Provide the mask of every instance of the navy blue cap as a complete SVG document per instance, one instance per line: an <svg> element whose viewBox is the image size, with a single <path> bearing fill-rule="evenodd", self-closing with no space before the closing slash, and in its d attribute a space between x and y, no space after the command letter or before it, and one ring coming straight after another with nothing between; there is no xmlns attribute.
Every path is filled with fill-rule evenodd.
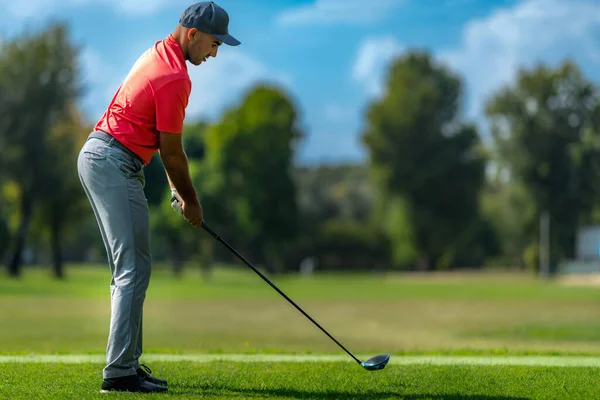
<svg viewBox="0 0 600 400"><path fill-rule="evenodd" d="M228 33L229 16L226 11L215 3L211 1L209 2L199 2L188 7L184 12L180 19L179 23L183 26L189 28L195 28L199 31L212 35L221 40L226 44L232 46L236 46L241 43Z"/></svg>

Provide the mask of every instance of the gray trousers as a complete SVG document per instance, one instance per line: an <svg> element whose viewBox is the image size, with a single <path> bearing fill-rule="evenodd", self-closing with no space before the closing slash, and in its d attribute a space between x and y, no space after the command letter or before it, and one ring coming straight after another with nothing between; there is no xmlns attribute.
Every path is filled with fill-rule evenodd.
<svg viewBox="0 0 600 400"><path fill-rule="evenodd" d="M145 182L142 162L126 152L115 143L115 138L105 141L95 138L88 138L78 157L78 172L81 183L89 200L97 221L105 247L112 278L110 282L111 308L110 327L106 353L106 365L103 371L103 378L112 378L136 374L142 352L142 327L143 305L150 279L151 271L150 233L148 204L143 189Z"/></svg>

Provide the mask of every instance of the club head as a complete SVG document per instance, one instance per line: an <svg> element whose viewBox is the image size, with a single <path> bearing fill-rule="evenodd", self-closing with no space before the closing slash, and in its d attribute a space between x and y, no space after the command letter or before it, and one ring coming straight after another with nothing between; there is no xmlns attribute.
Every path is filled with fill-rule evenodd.
<svg viewBox="0 0 600 400"><path fill-rule="evenodd" d="M367 370L380 370L384 368L387 364L390 358L390 354L382 354L370 358L360 364Z"/></svg>

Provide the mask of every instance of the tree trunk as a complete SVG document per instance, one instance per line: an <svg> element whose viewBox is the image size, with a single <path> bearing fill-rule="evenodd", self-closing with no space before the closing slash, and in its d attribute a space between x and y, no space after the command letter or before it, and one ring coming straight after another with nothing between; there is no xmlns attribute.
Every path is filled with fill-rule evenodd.
<svg viewBox="0 0 600 400"><path fill-rule="evenodd" d="M174 242L176 243L172 243L172 271L174 276L178 278L182 275L184 263L184 256L183 254L184 250L179 242Z"/></svg>
<svg viewBox="0 0 600 400"><path fill-rule="evenodd" d="M430 264L429 259L429 258L426 254L422 254L419 258L417 265L417 271L421 272L425 272L429 271Z"/></svg>
<svg viewBox="0 0 600 400"><path fill-rule="evenodd" d="M205 262L201 262L200 264L200 268L201 276L203 281L209 281L211 278L212 274L212 270L211 265Z"/></svg>
<svg viewBox="0 0 600 400"><path fill-rule="evenodd" d="M51 231L51 242L53 257L53 269L54 277L58 279L64 279L64 272L62 255L61 246L61 228L62 230L61 218L56 215L52 216Z"/></svg>
<svg viewBox="0 0 600 400"><path fill-rule="evenodd" d="M212 242L205 239L201 241L200 269L202 278L205 281L209 281L211 278L212 271L213 253Z"/></svg>
<svg viewBox="0 0 600 400"><path fill-rule="evenodd" d="M183 263L181 259L178 255L174 255L172 259L172 268L173 276L177 278L181 277L183 269Z"/></svg>
<svg viewBox="0 0 600 400"><path fill-rule="evenodd" d="M21 275L22 257L23 250L25 246L25 240L29 227L32 215L33 207L33 200L31 195L24 193L21 202L22 219L19 228L14 237L14 247L12 256L8 266L8 272L11 277L18 277Z"/></svg>
<svg viewBox="0 0 600 400"><path fill-rule="evenodd" d="M281 270L281 263L278 255L276 250L272 247L267 244L263 251L263 257L262 257L265 261L265 268L270 275L277 275Z"/></svg>

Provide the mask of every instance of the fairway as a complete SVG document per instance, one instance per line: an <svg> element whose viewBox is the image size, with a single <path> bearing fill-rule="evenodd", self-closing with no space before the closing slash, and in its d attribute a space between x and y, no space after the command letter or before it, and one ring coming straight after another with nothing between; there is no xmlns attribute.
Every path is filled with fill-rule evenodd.
<svg viewBox="0 0 600 400"><path fill-rule="evenodd" d="M597 385L598 367L571 367L504 365L500 362L493 365L454 363L439 364L427 362L391 363L382 371L369 372L354 363L307 360L300 362L280 361L236 361L229 359L211 360L207 357L204 361L160 361L150 364L154 371L170 381L170 392L150 397L220 399L335 399L342 400L375 399L541 399L545 398L582 399L597 398ZM57 399L146 398L149 395L117 394L99 394L99 372L103 364L86 362L68 363L24 363L14 360L9 364L0 364L0 398L21 399Z"/></svg>
<svg viewBox="0 0 600 400"><path fill-rule="evenodd" d="M600 354L600 290L593 287L574 287L534 279L525 275L493 274L412 276L399 274L375 275L337 275L333 274L304 279L294 276L274 276L273 281L329 332L352 351L365 353L420 354ZM207 282L197 270L190 268L181 279L172 278L167 271L157 269L153 274L144 311L145 353L190 354L205 353L340 354L340 349L316 327L251 271L244 268L215 270ZM22 280L17 281L0 278L0 327L0 354L52 353L75 354L104 352L110 311L107 267L70 267L65 282L51 280L43 270L26 270Z"/></svg>
<svg viewBox="0 0 600 400"><path fill-rule="evenodd" d="M432 356L400 356L391 358L389 365L414 365L418 364L431 365L475 365L530 366L575 367L600 367L600 357L596 356L459 356L436 355ZM207 363L217 361L243 363L308 363L355 362L345 355L291 355L257 354L253 355L245 354L191 354L187 355L179 354L151 354L144 356L144 362L179 362L184 361L196 363ZM54 363L67 364L104 363L104 355L70 355L30 355L0 356L0 364L19 363ZM368 355L357 355L364 360Z"/></svg>
<svg viewBox="0 0 600 400"><path fill-rule="evenodd" d="M600 373L600 294L595 287L574 287L517 274L464 274L423 276L399 274L318 275L308 278L277 276L272 278L277 285L361 360L382 353L392 353L391 361L383 371L365 371L310 322L253 273L244 269L218 268L207 281L197 270L190 269L178 280L159 268L154 272L144 310L145 353L142 359L156 374L171 381L169 393L161 397L217 399L477 399L596 398L597 377ZM103 267L69 268L66 282L51 280L43 269L26 270L23 280L0 280L0 398L21 399L107 398L99 390L109 316L108 271ZM117 398L145 398L141 396L110 395Z"/></svg>

